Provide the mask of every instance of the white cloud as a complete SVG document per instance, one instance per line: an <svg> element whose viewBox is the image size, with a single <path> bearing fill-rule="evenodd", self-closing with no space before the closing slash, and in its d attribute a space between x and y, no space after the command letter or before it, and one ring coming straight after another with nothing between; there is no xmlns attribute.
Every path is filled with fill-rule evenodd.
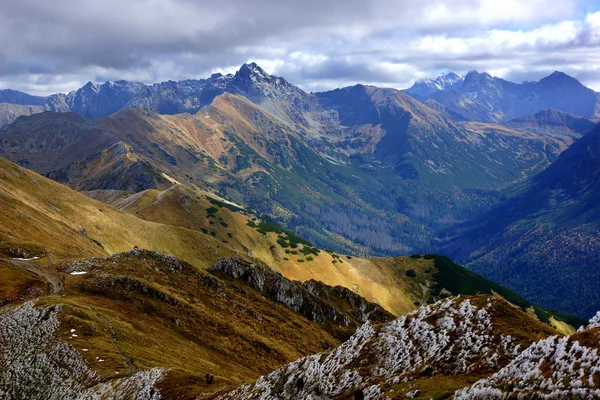
<svg viewBox="0 0 600 400"><path fill-rule="evenodd" d="M563 70L594 86L600 62L595 55L600 45L600 11L581 16L582 7L589 1L549 0L456 0L452 1L382 0L288 0L222 1L160 0L22 0L0 4L0 87L10 87L40 94L74 89L88 81L128 79L152 82L170 79L201 78L216 72L234 72L244 61L255 60L269 72L278 74L308 90L320 90L359 82L400 88L408 86L416 79L451 69L464 73L471 69L492 71L506 78L538 79L548 72Z"/></svg>

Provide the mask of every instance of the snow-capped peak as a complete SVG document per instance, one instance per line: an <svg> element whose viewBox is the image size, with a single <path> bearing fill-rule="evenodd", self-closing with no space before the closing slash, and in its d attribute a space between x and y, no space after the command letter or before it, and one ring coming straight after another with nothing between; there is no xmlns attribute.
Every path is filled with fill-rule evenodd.
<svg viewBox="0 0 600 400"><path fill-rule="evenodd" d="M437 91L456 90L460 89L464 81L464 77L456 72L451 71L442 75L441 75L434 79L428 78L417 80L413 86L405 91L410 94L413 94L426 97Z"/></svg>

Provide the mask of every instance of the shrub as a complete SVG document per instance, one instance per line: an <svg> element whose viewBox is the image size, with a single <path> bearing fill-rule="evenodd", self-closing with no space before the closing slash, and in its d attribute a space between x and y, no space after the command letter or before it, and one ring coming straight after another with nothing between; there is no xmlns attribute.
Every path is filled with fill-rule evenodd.
<svg viewBox="0 0 600 400"><path fill-rule="evenodd" d="M306 261L303 259L300 259L296 260L300 263L302 263Z"/></svg>
<svg viewBox="0 0 600 400"><path fill-rule="evenodd" d="M215 207L211 207L207 209L207 213L210 214L216 213L219 210Z"/></svg>
<svg viewBox="0 0 600 400"><path fill-rule="evenodd" d="M313 261L314 260L312 256L309 256L305 259L308 261Z"/></svg>
<svg viewBox="0 0 600 400"><path fill-rule="evenodd" d="M406 271L405 275L408 277L409 277L413 278L417 276L416 272L414 271L416 270L410 269Z"/></svg>

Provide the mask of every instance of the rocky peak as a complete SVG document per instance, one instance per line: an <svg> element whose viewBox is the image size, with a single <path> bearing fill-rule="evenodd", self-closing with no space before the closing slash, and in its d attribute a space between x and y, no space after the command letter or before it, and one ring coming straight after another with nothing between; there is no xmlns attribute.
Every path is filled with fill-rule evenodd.
<svg viewBox="0 0 600 400"><path fill-rule="evenodd" d="M407 93L418 96L427 97L437 91L458 90L462 85L465 78L456 72L451 71L439 76L435 79L426 78L417 80L413 86L406 90Z"/></svg>
<svg viewBox="0 0 600 400"><path fill-rule="evenodd" d="M498 78L493 77L489 74L485 72L481 73L475 70L473 70L468 72L464 79L464 84L463 88L471 88L484 86L488 85L492 85Z"/></svg>
<svg viewBox="0 0 600 400"><path fill-rule="evenodd" d="M236 74L236 78L238 76L259 77L267 80L271 76L266 72L254 62L250 62L252 63L247 63L242 65L240 69Z"/></svg>
<svg viewBox="0 0 600 400"><path fill-rule="evenodd" d="M570 76L563 72L555 71L550 75L540 80L538 84L542 86L556 87L559 86L566 87L570 87L574 89L578 89L585 88L585 86L575 78Z"/></svg>

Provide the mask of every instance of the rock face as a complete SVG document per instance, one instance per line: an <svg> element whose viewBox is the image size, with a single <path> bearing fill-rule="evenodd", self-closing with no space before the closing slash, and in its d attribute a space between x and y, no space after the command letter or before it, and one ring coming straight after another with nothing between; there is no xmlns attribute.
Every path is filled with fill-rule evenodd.
<svg viewBox="0 0 600 400"><path fill-rule="evenodd" d="M35 308L32 301L19 306L5 309L0 314L0 358L3 362L0 366L0 397L4 399L49 399L98 400L102 399L157 400L162 398L159 392L153 387L161 378L163 371L159 369L139 372L127 378L114 380L109 383L101 383L95 372L91 370L74 348L57 337L57 329L59 325L59 315L62 310L61 306Z"/></svg>
<svg viewBox="0 0 600 400"><path fill-rule="evenodd" d="M523 346L533 341L526 336L526 331L512 331L513 335L504 333L499 329L504 318L512 316L527 319L503 300L489 297L474 299L447 299L430 306L425 306L410 314L378 328L369 323L364 324L351 338L329 354L317 354L297 361L260 378L257 382L221 396L221 399L289 399L307 398L334 399L349 398L356 390L363 390L366 399L384 399L387 388L421 378L442 375L476 374L501 368L517 356ZM532 333L538 329L545 329L538 325L531 325Z"/></svg>
<svg viewBox="0 0 600 400"><path fill-rule="evenodd" d="M345 327L357 326L367 321L384 322L391 320L393 316L382 308L366 300L348 289L339 286L331 287L313 280L302 283L289 280L265 265L253 264L238 259L220 259L209 269L210 273L231 279L242 280L250 287L262 292L268 297L303 315L313 321L323 325L335 325Z"/></svg>

